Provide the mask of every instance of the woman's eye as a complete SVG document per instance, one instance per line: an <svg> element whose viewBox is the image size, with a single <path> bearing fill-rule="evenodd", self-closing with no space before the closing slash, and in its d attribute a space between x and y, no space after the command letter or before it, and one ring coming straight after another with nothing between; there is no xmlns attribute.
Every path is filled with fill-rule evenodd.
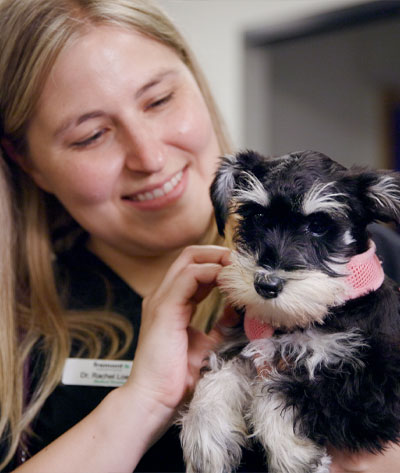
<svg viewBox="0 0 400 473"><path fill-rule="evenodd" d="M146 108L147 110L151 109L154 109L163 105L167 103L172 99L174 94L173 93L169 93L169 94L158 99L150 103Z"/></svg>
<svg viewBox="0 0 400 473"><path fill-rule="evenodd" d="M307 227L307 231L313 235L314 236L319 237L324 235L329 229L329 218L322 215L314 215L309 221Z"/></svg>
<svg viewBox="0 0 400 473"><path fill-rule="evenodd" d="M89 137L83 140L79 141L73 143L73 146L77 148L82 148L88 146L93 143L94 143L98 140L104 135L105 131L104 129L100 130Z"/></svg>

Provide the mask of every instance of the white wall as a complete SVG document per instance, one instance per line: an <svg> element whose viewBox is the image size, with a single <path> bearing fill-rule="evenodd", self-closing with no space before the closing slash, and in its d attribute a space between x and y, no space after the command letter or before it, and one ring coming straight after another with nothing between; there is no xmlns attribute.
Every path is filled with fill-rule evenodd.
<svg viewBox="0 0 400 473"><path fill-rule="evenodd" d="M344 6L360 3L364 0L159 0L158 2L175 22L188 40L197 56L204 70L231 133L234 142L237 147L242 147L246 145L245 139L246 119L244 115L244 55L243 32L247 29L271 25L283 24L290 20Z"/></svg>
<svg viewBox="0 0 400 473"><path fill-rule="evenodd" d="M247 145L277 155L298 149L313 149L322 151L345 165L358 164L374 167L393 167L387 152L387 134L385 110L385 93L391 89L400 91L400 56L398 52L398 39L400 35L400 19L393 19L364 25L352 29L299 40L251 52L250 56L255 54L259 70L255 79L249 73L248 80L258 80L259 86L254 95L248 88L247 127Z"/></svg>

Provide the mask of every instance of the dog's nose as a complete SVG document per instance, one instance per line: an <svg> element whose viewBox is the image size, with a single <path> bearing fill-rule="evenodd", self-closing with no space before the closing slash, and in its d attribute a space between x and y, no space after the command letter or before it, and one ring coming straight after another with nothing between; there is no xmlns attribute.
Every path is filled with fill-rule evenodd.
<svg viewBox="0 0 400 473"><path fill-rule="evenodd" d="M272 298L276 298L282 290L284 285L284 280L276 275L266 275L263 273L256 273L254 279L254 287L257 293L264 298L270 299Z"/></svg>

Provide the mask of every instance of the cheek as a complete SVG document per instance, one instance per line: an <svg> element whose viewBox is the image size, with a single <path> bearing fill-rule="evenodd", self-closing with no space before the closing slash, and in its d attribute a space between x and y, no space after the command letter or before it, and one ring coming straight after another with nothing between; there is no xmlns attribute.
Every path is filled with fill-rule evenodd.
<svg viewBox="0 0 400 473"><path fill-rule="evenodd" d="M72 203L78 203L81 205L98 205L108 200L113 192L119 171L115 165L101 165L101 159L70 163L70 164L57 169L49 178L52 182L53 192L62 203L67 206ZM111 164L113 160L109 160Z"/></svg>
<svg viewBox="0 0 400 473"><path fill-rule="evenodd" d="M72 181L70 185L65 188L66 192L59 191L63 194L59 196L67 201L71 199L75 200L83 204L90 205L100 204L107 199L110 194L110 190L105 179L100 176L93 176L89 179L83 175L80 175Z"/></svg>
<svg viewBox="0 0 400 473"><path fill-rule="evenodd" d="M74 204L85 205L95 205L106 201L112 194L121 171L121 158L119 150L109 146L99 152L95 151L88 153L72 153L63 149L51 148L42 144L48 142L48 137L43 137L40 131L34 130L29 137L30 159L33 170L31 174L36 183L46 191L55 195L67 208Z"/></svg>

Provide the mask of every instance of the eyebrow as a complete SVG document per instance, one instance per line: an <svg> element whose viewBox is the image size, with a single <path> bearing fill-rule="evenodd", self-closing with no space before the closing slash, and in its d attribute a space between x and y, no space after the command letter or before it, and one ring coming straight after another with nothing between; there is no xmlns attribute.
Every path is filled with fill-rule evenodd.
<svg viewBox="0 0 400 473"><path fill-rule="evenodd" d="M63 133L68 129L73 126L77 126L88 120L101 117L105 115L105 112L99 110L96 110L83 114L77 117L72 117L68 118L61 123L54 132L54 136L56 137ZM165 78L171 75L178 75L178 70L169 69L160 72L153 77L135 92L134 97L137 101L144 93L153 87L157 85Z"/></svg>
<svg viewBox="0 0 400 473"><path fill-rule="evenodd" d="M158 84L166 77L173 75L178 75L178 71L174 69L170 69L168 70L162 71L155 76L148 82L143 85L135 94L135 99L137 99L141 96L149 89L154 86Z"/></svg>
<svg viewBox="0 0 400 473"><path fill-rule="evenodd" d="M317 181L313 185L305 195L302 204L302 209L305 215L309 215L316 212L326 211L334 214L345 215L348 208L347 204L337 199L344 196L344 194L336 191L333 186L336 182L331 182L325 183Z"/></svg>

